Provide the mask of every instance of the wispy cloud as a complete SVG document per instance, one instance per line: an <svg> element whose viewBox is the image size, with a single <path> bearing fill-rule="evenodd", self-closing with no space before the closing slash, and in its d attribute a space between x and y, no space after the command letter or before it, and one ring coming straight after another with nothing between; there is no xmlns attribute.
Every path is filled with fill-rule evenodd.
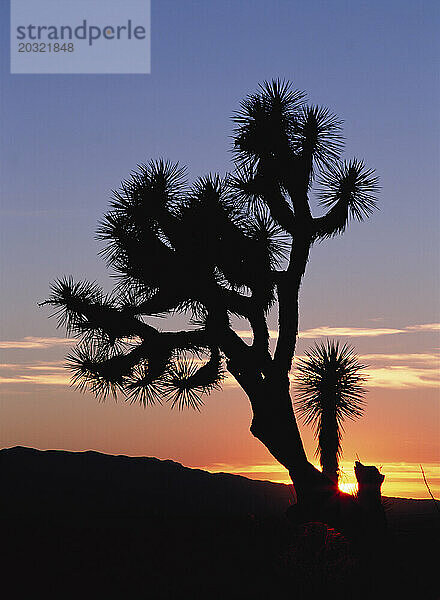
<svg viewBox="0 0 440 600"><path fill-rule="evenodd" d="M436 388L440 387L439 355L434 353L404 354L362 354L359 358L369 366L366 372L368 376L367 387L372 388L405 389ZM45 385L55 385L68 386L70 381L70 375L64 366L63 361L37 362L31 363L0 363L0 384ZM223 383L225 387L238 387L237 381L227 372ZM290 375L291 380L295 381L295 368Z"/></svg>
<svg viewBox="0 0 440 600"><path fill-rule="evenodd" d="M45 349L60 346L67 346L72 344L77 340L69 338L47 337L35 337L29 336L19 340L14 340L0 341L0 349Z"/></svg>
<svg viewBox="0 0 440 600"><path fill-rule="evenodd" d="M440 365L440 354L434 352L432 353L394 353L390 354L384 353L371 353L359 355L359 359L367 361L392 362L397 361L402 362L402 361L411 363L412 362L417 364L422 363L427 366L429 365L434 368Z"/></svg>
<svg viewBox="0 0 440 600"><path fill-rule="evenodd" d="M321 326L304 330L299 332L299 338L306 339L314 339L324 337L374 337L401 334L422 332L420 333L435 332L440 330L440 323L430 323L428 324L423 324L408 326L401 328L391 328L383 327L377 328L342 326ZM241 330L236 333L243 339L252 339L252 332L249 330ZM278 335L277 330L269 330L270 339L277 339Z"/></svg>
<svg viewBox="0 0 440 600"><path fill-rule="evenodd" d="M414 353L377 353L361 354L359 358L368 366L368 379L367 386L371 388L405 389L436 388L440 385L440 356L437 352ZM23 363L0 363L0 384L62 385L69 386L70 374L64 367L64 361L35 361ZM437 323L411 325L401 329L379 328L319 327L301 332L300 337L312 339L323 336L375 336L399 333L420 333L438 331L440 327ZM16 341L0 341L0 349L32 349L37 350L58 347L66 347L72 345L77 340L70 338L46 337L29 337ZM227 387L238 385L235 379L227 373L223 385ZM252 332L243 330L237 333L244 339L251 339ZM278 333L271 329L270 334L274 339ZM291 375L292 382L296 377L294 369Z"/></svg>
<svg viewBox="0 0 440 600"><path fill-rule="evenodd" d="M23 374L16 377L6 377L0 376L0 384L20 384L43 385L57 385L68 386L70 379L68 375L56 374L49 374L27 375Z"/></svg>
<svg viewBox="0 0 440 600"><path fill-rule="evenodd" d="M406 329L378 328L339 327L322 326L301 331L300 330L298 337L302 339L314 339L324 337L373 337L387 335L391 335L401 333L405 333ZM252 339L252 332L249 330L241 330L236 333L243 339ZM278 339L278 330L269 330L270 339Z"/></svg>
<svg viewBox="0 0 440 600"><path fill-rule="evenodd" d="M4 363L0 364L1 373L0 376L0 384L51 385L60 385L65 386L69 385L70 377L68 372L64 366L62 361L37 361L39 362L21 364L15 363Z"/></svg>
<svg viewBox="0 0 440 600"><path fill-rule="evenodd" d="M299 337L303 339L313 339L321 337L375 337L379 336L421 332L436 332L440 331L440 323L430 323L407 326L399 329L395 328L368 328L345 326L336 327L332 326L321 326L300 331ZM61 346L68 346L73 344L77 341L73 338L45 337L26 336L20 340L0 340L0 349L43 349ZM239 330L236 332L242 339L252 339L252 332L249 330ZM278 330L269 329L269 334L271 339L277 339L278 335Z"/></svg>
<svg viewBox="0 0 440 600"><path fill-rule="evenodd" d="M330 337L334 336L341 337L374 337L388 335L392 335L400 333L405 333L405 329L379 328L369 328L347 327L333 327L321 326L323 327L314 328L302 331L299 333L299 337L305 339L312 339L322 337Z"/></svg>
<svg viewBox="0 0 440 600"><path fill-rule="evenodd" d="M431 332L440 331L440 323L432 323L428 324L422 324L410 326L406 326L408 327L404 328L408 331L412 331Z"/></svg>
<svg viewBox="0 0 440 600"><path fill-rule="evenodd" d="M368 387L400 389L418 388L431 388L438 389L440 385L440 375L437 370L411 367L404 365L393 365L381 368L371 368L367 370L368 379L366 384Z"/></svg>
<svg viewBox="0 0 440 600"><path fill-rule="evenodd" d="M434 352L430 353L409 353L377 354L373 353L360 355L360 359L370 367L366 372L368 376L367 387L375 387L399 389L418 388L437 388L440 384L440 354Z"/></svg>

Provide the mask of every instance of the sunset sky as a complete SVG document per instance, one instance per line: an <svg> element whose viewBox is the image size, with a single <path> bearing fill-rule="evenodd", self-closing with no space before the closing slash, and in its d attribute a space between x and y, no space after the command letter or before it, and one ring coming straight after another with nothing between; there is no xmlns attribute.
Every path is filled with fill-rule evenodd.
<svg viewBox="0 0 440 600"><path fill-rule="evenodd" d="M189 179L214 171L222 174L231 169L231 116L242 98L264 80L283 76L307 93L311 102L326 105L344 121L345 156L362 158L380 175L380 209L365 224L352 223L344 235L314 246L301 291L299 356L317 339L335 337L354 345L369 374L366 415L359 421L347 424L344 438L343 483L351 484L355 459L382 467L385 495L428 498L419 467L422 463L432 490L440 497L439 450L440 417L439 406L439 151L438 2L426 0L351 1L241 0L182 1L152 0L152 73L148 75L9 75L9 2L0 2L1 18L1 168L0 447L23 445L43 449L94 450L116 454L152 456L214 471L227 471L261 479L288 482L287 473L249 432L251 414L247 398L234 381L228 377L221 392L212 393L201 413L172 411L166 406L145 409L110 400L102 403L69 387L69 375L62 362L72 343L38 303L48 297L49 283L62 274L95 281L112 288L94 236L97 223L107 208L110 192L140 163L160 156L188 165ZM315 445L312 430L300 425L308 455L313 460ZM268 322L276 337L276 316L271 315ZM245 339L249 334L241 322L236 325Z"/></svg>

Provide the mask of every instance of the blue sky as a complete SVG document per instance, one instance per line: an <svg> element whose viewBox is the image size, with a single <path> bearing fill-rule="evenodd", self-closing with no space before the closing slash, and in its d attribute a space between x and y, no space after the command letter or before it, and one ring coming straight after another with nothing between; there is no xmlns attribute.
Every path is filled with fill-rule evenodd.
<svg viewBox="0 0 440 600"><path fill-rule="evenodd" d="M350 298L352 307L360 305L359 315L418 321L417 310L432 318L435 308L438 212L436 195L438 191L439 87L437 62L438 9L435 2L271 2L267 1L211 2L152 1L152 75L9 75L7 2L2 2L2 106L2 249L11 259L2 266L6 287L4 325L8 334L28 332L31 326L40 334L47 326L30 304L46 295L46 282L65 272L101 279L104 271L95 257L98 247L93 238L96 222L105 210L110 193L136 164L161 155L188 165L191 178L210 171L224 172L231 168L230 156L231 115L244 95L255 90L258 83L270 77L286 77L308 93L311 101L327 105L345 121L346 155L363 158L378 171L382 184L381 209L368 224L354 227L342 238L315 250L310 276L311 301L331 265L332 287L347 287L347 281L356 282L357 294ZM372 286L380 295L380 304L371 302ZM334 319L342 315L335 307Z"/></svg>
<svg viewBox="0 0 440 600"><path fill-rule="evenodd" d="M382 188L379 200L381 209L365 224L352 224L344 236L314 247L301 295L301 324L304 329L323 326L382 327L399 328L438 322L439 279L438 212L439 174L439 4L433 1L346 1L220 0L200 1L152 0L152 73L148 75L9 75L9 2L1 0L1 14L1 211L1 340L19 340L24 337L64 335L36 304L47 296L50 281L64 273L109 284L103 263L96 257L99 246L94 237L97 222L106 209L110 194L138 163L162 156L188 165L190 179L214 170L221 173L231 169L231 116L242 98L264 80L283 76L308 93L311 102L326 105L345 121L346 157L360 157L377 170ZM362 339L363 352L409 351L401 335ZM431 352L438 344L438 336L411 336L410 352ZM31 360L31 354L22 354L20 360Z"/></svg>

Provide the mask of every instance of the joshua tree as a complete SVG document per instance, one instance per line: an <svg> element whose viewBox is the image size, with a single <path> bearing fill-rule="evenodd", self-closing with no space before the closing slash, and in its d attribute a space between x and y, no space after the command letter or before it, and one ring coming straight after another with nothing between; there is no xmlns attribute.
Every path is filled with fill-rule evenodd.
<svg viewBox="0 0 440 600"><path fill-rule="evenodd" d="M359 363L354 354L354 349L346 344L340 346L337 340L318 343L305 353L305 358L297 360L296 397L295 405L298 415L304 418L305 424L313 424L318 442L317 452L323 472L326 476L337 484L339 473L339 461L342 451L341 445L344 419L357 419L363 414L364 396L365 392L363 385L366 379L360 372L367 367Z"/></svg>
<svg viewBox="0 0 440 600"><path fill-rule="evenodd" d="M235 172L223 179L216 175L200 178L191 188L186 186L183 169L163 160L142 165L114 193L111 207L101 223L98 235L106 244L102 254L119 279L113 293L106 294L92 283L76 283L69 278L55 281L48 303L58 308L59 324L81 340L70 358L74 383L88 387L97 395L123 393L129 401L147 404L169 400L173 405L200 407L202 395L221 385L224 364L248 396L253 410L251 432L290 473L300 500L335 490L335 485L307 460L293 411L289 379L298 329L298 293L313 243L344 232L350 217L361 221L375 209L376 176L360 160L341 161L340 122L325 108L307 105L303 93L278 80L263 84L258 92L245 98L235 116ZM180 331L158 330L147 318L177 313L190 315L191 325ZM277 301L278 309L278 339L274 353L270 352L267 312ZM246 344L230 325L233 314L248 320L253 337L252 345ZM308 198L314 188L327 212L313 218Z"/></svg>

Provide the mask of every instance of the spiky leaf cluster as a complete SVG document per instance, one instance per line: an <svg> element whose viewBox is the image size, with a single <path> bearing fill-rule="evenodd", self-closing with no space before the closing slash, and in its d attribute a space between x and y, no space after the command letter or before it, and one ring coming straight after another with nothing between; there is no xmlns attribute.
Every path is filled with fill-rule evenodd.
<svg viewBox="0 0 440 600"><path fill-rule="evenodd" d="M366 167L363 161L353 159L332 166L322 174L319 182L318 195L321 205L330 208L325 218L316 220L318 225L316 229L317 237L331 237L345 230L349 217L361 222L372 214L377 207L378 178L374 175L374 171Z"/></svg>
<svg viewBox="0 0 440 600"><path fill-rule="evenodd" d="M365 384L366 376L362 374L366 367L357 360L354 349L347 344L340 345L338 341L328 340L316 344L305 353L305 357L298 360L296 366L295 389L295 405L297 413L307 425L312 425L319 440L318 453L321 457L327 444L327 440L331 440L334 445L335 458L341 451L341 439L343 428L343 421L347 419L354 420L362 416L364 409Z"/></svg>
<svg viewBox="0 0 440 600"><path fill-rule="evenodd" d="M249 95L241 102L240 109L234 116L234 121L237 126L235 130L235 148L240 158L247 158L255 160L264 157L271 156L289 147L297 125L297 112L304 106L305 94L298 90L294 90L289 82L278 79L260 85L258 93Z"/></svg>
<svg viewBox="0 0 440 600"><path fill-rule="evenodd" d="M208 394L213 390L220 389L224 374L220 354L215 349L211 354L210 360L201 365L199 360L187 356L182 357L175 361L167 373L164 382L164 395L167 401L170 401L172 408L176 406L180 408L190 407L199 410L203 403L202 398L202 394Z"/></svg>
<svg viewBox="0 0 440 600"><path fill-rule="evenodd" d="M362 161L354 159L348 162L340 160L343 143L341 130L342 122L325 107L306 104L305 94L293 89L289 83L281 80L274 80L259 87L260 91L247 97L241 104L241 109L234 118L236 124L235 137L236 171L231 180L239 198L250 206L261 205L269 208L273 218L287 231L292 233L294 228L294 216L298 218L310 215L307 194L316 182L321 204L331 208L328 215L313 220L314 239L333 235L343 232L350 216L360 220L370 215L376 206L377 180L372 170L367 169Z"/></svg>

